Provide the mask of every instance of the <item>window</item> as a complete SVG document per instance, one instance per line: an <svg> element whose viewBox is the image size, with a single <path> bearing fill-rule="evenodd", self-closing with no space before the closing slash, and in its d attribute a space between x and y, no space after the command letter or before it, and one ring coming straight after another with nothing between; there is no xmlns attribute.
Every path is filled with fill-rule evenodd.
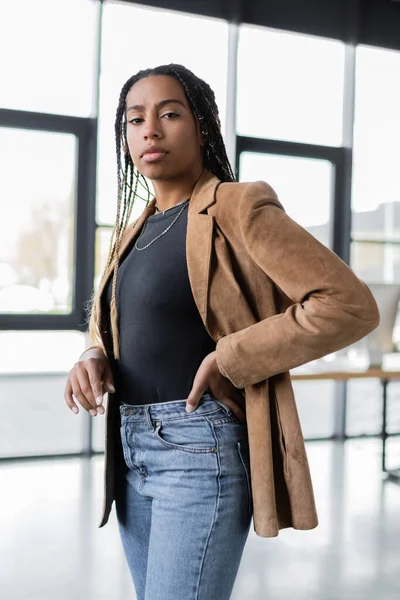
<svg viewBox="0 0 400 600"><path fill-rule="evenodd" d="M400 184L398 176L400 124L400 80L398 76L400 69L400 52L378 49L361 46L357 48L356 73L356 93L352 195L352 267L363 277L370 281L400 282L399 257L400 245Z"/></svg>
<svg viewBox="0 0 400 600"><path fill-rule="evenodd" d="M73 254L75 232L76 174L77 148L76 138L73 134L6 128L0 128L0 162L2 166L2 176L0 180L0 197L5 200L0 205L0 313L66 314L72 311L73 277Z"/></svg>
<svg viewBox="0 0 400 600"><path fill-rule="evenodd" d="M5 108L80 116L88 116L93 112L94 70L98 14L100 3L89 0L14 0L2 3L0 11L0 53L3 58L0 62L0 74L1 86L0 107Z"/></svg>
<svg viewBox="0 0 400 600"><path fill-rule="evenodd" d="M264 27L245 25L240 27L238 58L237 130L239 135L335 146L340 146L342 142L342 120L344 65L344 44L341 42L268 29Z"/></svg>
<svg viewBox="0 0 400 600"><path fill-rule="evenodd" d="M114 122L120 91L126 80L136 72L143 69L173 62L182 64L208 83L215 93L223 131L225 126L228 37L228 24L224 21L151 8L144 8L119 2L107 2L104 6L102 32L102 63L100 85L98 186L97 223L114 225L116 210L117 186ZM144 206L141 201L136 201L140 207L140 213ZM152 39L158 43L149 43L149 31Z"/></svg>
<svg viewBox="0 0 400 600"><path fill-rule="evenodd" d="M400 283L400 181L398 175L399 154L398 143L400 136L400 80L398 74L400 70L400 52L364 46L358 46L356 57L356 91L352 193L352 209L351 266L359 277L367 283ZM352 382L348 387L348 434L379 433L381 425L380 389L377 382ZM399 420L399 385L395 382L389 385L388 430ZM398 350L400 341L400 314L398 313L392 339ZM390 359L397 359L393 353Z"/></svg>
<svg viewBox="0 0 400 600"><path fill-rule="evenodd" d="M74 415L64 401L64 390L68 372L86 347L90 345L87 334L76 331L0 331L0 409L4 416L0 423L0 458L76 452L82 452L88 416L81 406L79 415Z"/></svg>

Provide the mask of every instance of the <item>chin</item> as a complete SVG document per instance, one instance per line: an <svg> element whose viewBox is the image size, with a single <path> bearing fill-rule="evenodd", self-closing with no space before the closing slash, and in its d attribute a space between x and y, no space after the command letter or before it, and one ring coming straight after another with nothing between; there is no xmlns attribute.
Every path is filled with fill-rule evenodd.
<svg viewBox="0 0 400 600"><path fill-rule="evenodd" d="M147 178L151 180L159 180L171 178L175 177L180 170L172 166L159 163L150 163L142 166L139 172Z"/></svg>

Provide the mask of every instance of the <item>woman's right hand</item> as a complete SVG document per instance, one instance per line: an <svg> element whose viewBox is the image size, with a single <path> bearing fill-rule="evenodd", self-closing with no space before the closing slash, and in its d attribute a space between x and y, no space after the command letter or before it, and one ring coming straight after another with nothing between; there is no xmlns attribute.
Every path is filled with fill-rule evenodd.
<svg viewBox="0 0 400 600"><path fill-rule="evenodd" d="M88 351L88 353L75 363L69 373L65 388L64 397L67 405L74 413L78 413L79 410L73 398L73 395L85 410L86 410L93 416L97 416L97 411L103 415L105 411L102 405L104 393L109 392L114 393L115 391L112 372L107 357L99 347Z"/></svg>

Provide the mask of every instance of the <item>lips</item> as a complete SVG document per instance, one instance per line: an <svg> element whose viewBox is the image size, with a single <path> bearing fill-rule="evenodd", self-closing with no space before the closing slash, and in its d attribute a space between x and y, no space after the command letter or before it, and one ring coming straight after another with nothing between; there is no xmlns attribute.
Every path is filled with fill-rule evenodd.
<svg viewBox="0 0 400 600"><path fill-rule="evenodd" d="M167 152L168 151L163 148L158 146L153 146L148 148L142 153L141 158L142 158L147 155L166 154Z"/></svg>
<svg viewBox="0 0 400 600"><path fill-rule="evenodd" d="M154 162L159 160L165 157L167 153L165 152L153 152L151 153L145 153L142 158L145 162Z"/></svg>

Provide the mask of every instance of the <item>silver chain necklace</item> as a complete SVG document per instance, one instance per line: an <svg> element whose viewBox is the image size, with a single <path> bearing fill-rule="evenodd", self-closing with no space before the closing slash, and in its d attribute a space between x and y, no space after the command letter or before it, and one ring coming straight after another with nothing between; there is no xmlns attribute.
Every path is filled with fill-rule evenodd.
<svg viewBox="0 0 400 600"><path fill-rule="evenodd" d="M179 205L183 205L181 209L178 213L177 215L167 228L157 236L153 240L143 247L139 248L137 244L138 244L139 239L143 234L145 230L147 224L147 220L146 220L143 228L135 244L135 248L138 250L143 250L147 248L163 235L170 229L177 220L185 208L190 199L190 198L182 202L181 202L173 207L169 208L174 208ZM166 212L171 209L166 209L166 210L161 213L163 214Z"/></svg>
<svg viewBox="0 0 400 600"><path fill-rule="evenodd" d="M163 211L159 211L161 210L155 204L155 209L161 214L165 214L165 212L183 204L186 202L187 202L188 199L185 200Z"/></svg>

